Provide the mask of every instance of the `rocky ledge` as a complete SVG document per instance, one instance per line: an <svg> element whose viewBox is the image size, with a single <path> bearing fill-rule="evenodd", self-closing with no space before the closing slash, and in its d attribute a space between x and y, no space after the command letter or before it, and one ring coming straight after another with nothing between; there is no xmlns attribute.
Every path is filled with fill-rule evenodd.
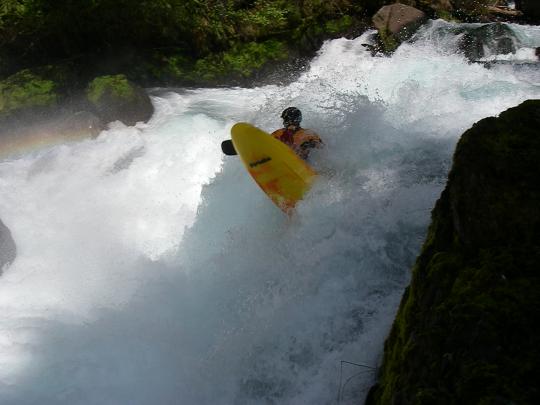
<svg viewBox="0 0 540 405"><path fill-rule="evenodd" d="M540 403L540 393L536 378L540 373L540 281L539 277L540 249L540 124L540 100L530 100L504 112L497 118L485 118L464 133L457 146L448 182L432 213L432 222L422 251L415 264L411 283L405 292L390 334L385 344L384 357L378 381L368 395L366 404L459 404Z"/></svg>

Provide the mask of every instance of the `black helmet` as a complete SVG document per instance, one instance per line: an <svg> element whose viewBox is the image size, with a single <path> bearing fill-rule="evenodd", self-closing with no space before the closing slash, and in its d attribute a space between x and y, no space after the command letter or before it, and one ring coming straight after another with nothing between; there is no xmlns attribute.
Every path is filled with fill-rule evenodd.
<svg viewBox="0 0 540 405"><path fill-rule="evenodd" d="M283 119L284 123L286 126L291 125L296 125L298 126L302 120L302 114L300 110L298 108L294 107L288 107L282 112L281 117Z"/></svg>

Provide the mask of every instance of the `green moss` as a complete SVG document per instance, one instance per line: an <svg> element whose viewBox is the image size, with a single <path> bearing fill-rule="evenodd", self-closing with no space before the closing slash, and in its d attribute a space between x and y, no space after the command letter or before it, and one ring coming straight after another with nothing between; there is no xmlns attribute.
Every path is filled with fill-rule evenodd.
<svg viewBox="0 0 540 405"><path fill-rule="evenodd" d="M395 38L393 34L391 33L386 29L379 31L379 37L383 46L383 49L385 53L391 53L395 51L398 47L399 45L399 41Z"/></svg>
<svg viewBox="0 0 540 405"><path fill-rule="evenodd" d="M95 79L90 83L87 89L87 98L96 106L104 96L111 97L119 99L134 100L137 96L132 85L128 81L125 75L113 75L109 76L102 76Z"/></svg>
<svg viewBox="0 0 540 405"><path fill-rule="evenodd" d="M6 114L25 109L29 109L39 107L47 107L56 105L58 98L56 91L57 85L54 81L45 79L29 70L24 70L0 82L0 114Z"/></svg>

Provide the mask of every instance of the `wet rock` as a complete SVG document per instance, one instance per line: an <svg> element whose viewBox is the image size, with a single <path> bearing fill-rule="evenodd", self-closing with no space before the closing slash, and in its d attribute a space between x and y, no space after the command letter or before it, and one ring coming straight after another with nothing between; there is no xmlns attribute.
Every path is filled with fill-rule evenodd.
<svg viewBox="0 0 540 405"><path fill-rule="evenodd" d="M507 54L516 52L517 45L518 41L513 31L505 23L498 23L487 24L474 29L465 33L459 43L459 48L470 61L476 61L484 57L491 55Z"/></svg>
<svg viewBox="0 0 540 405"><path fill-rule="evenodd" d="M537 341L540 331L540 279L538 269L540 258L540 155L540 100L530 100L495 117L483 119L464 133L457 146L447 185L432 213L432 221L422 251L415 264L411 283L404 293L397 316L385 345L385 352L378 383L369 392L367 404L412 403L537 403L540 396L536 376L540 374L540 349Z"/></svg>
<svg viewBox="0 0 540 405"><path fill-rule="evenodd" d="M397 48L400 43L410 38L423 23L427 21L427 15L423 12L413 7L398 3L382 7L373 17L373 23L378 32L386 52L391 52Z"/></svg>
<svg viewBox="0 0 540 405"><path fill-rule="evenodd" d="M90 83L86 91L87 99L94 109L97 116L104 122L109 122L118 120L127 125L133 125L138 122L149 120L153 113L153 107L149 97L144 89L128 80L125 75L114 75L112 76L102 76L95 79Z"/></svg>
<svg viewBox="0 0 540 405"><path fill-rule="evenodd" d="M15 243L13 239L10 231L4 223L0 219L0 276L5 269L15 260L17 251Z"/></svg>

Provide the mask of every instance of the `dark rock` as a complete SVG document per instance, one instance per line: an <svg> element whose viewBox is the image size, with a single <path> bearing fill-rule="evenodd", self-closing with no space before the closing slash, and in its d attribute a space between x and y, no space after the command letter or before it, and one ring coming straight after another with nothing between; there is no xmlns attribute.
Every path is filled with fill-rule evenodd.
<svg viewBox="0 0 540 405"><path fill-rule="evenodd" d="M0 219L0 276L4 269L8 266L15 260L17 252L16 245L13 239L10 230L4 224Z"/></svg>
<svg viewBox="0 0 540 405"><path fill-rule="evenodd" d="M535 24L540 23L540 2L537 0L517 0L516 3L517 8L522 11L524 15L524 19L530 23Z"/></svg>
<svg viewBox="0 0 540 405"><path fill-rule="evenodd" d="M426 12L430 18L439 18L450 19L452 14L454 10L454 7L451 0L428 0L430 1L422 0L400 0L399 3L417 8L422 11Z"/></svg>
<svg viewBox="0 0 540 405"><path fill-rule="evenodd" d="M111 76L102 76L95 79L89 84L86 93L89 101L99 118L104 122L110 122L116 120L122 121L125 125L133 125L140 121L144 122L150 119L153 113L153 107L149 97L144 89L128 80L125 75L115 75Z"/></svg>
<svg viewBox="0 0 540 405"><path fill-rule="evenodd" d="M413 7L398 3L382 7L373 17L373 23L378 32L386 52L391 52L397 48L400 43L410 38L423 23L427 21L427 17L425 13Z"/></svg>
<svg viewBox="0 0 540 405"><path fill-rule="evenodd" d="M530 100L517 107L507 110L497 118L485 118L464 133L457 146L448 182L432 213L432 221L421 253L414 267L411 284L405 291L397 316L385 345L385 352L378 383L370 392L367 404L472 403L539 403L540 398L537 377L540 373L540 279L538 269L540 258L540 152L540 100Z"/></svg>
<svg viewBox="0 0 540 405"><path fill-rule="evenodd" d="M454 159L454 166L449 179L449 194L455 232L466 246L478 248L511 243L531 243L535 240L540 241L540 171L540 107L539 102L530 101L517 108L506 111L498 118L488 118L479 122L463 136L458 145Z"/></svg>
<svg viewBox="0 0 540 405"><path fill-rule="evenodd" d="M486 49L491 54L507 54L516 52L516 45L518 41L513 31L506 24L497 22L498 23L487 24L474 29L464 34L459 43L459 48L470 61L476 61L486 56Z"/></svg>

